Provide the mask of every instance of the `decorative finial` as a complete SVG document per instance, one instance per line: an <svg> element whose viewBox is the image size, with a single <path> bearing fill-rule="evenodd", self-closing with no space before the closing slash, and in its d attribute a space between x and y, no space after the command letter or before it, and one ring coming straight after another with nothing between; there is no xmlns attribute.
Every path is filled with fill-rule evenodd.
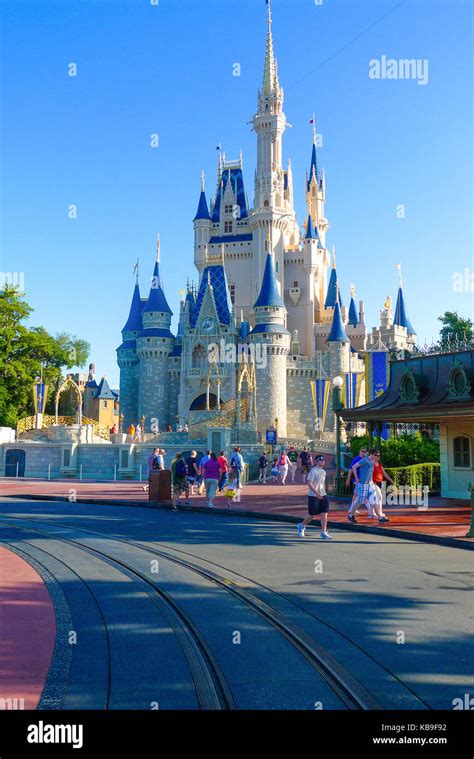
<svg viewBox="0 0 474 759"><path fill-rule="evenodd" d="M311 121L313 128L313 144L316 145L316 125L315 114L313 111L312 123Z"/></svg>
<svg viewBox="0 0 474 759"><path fill-rule="evenodd" d="M210 270L208 270L207 275L208 286L211 286L211 275Z"/></svg>
<svg viewBox="0 0 474 759"><path fill-rule="evenodd" d="M336 253L334 244L333 243L332 250L332 268L335 269L336 267Z"/></svg>
<svg viewBox="0 0 474 759"><path fill-rule="evenodd" d="M243 165L243 152L241 148L240 150L239 157L240 166L242 169Z"/></svg>
<svg viewBox="0 0 474 759"><path fill-rule="evenodd" d="M241 321L242 324L244 320L243 312L243 309L241 309L240 315Z"/></svg>
<svg viewBox="0 0 474 759"><path fill-rule="evenodd" d="M156 250L157 256L156 254L156 259L159 264L160 260L160 236L158 233L157 240Z"/></svg>
<svg viewBox="0 0 474 759"><path fill-rule="evenodd" d="M201 190L204 191L205 189L205 174L204 170L202 170L201 175Z"/></svg>
<svg viewBox="0 0 474 759"><path fill-rule="evenodd" d="M136 276L136 284L138 284L139 274L139 260L138 257L135 266L134 264L133 272Z"/></svg>
<svg viewBox="0 0 474 759"><path fill-rule="evenodd" d="M399 279L399 287L402 288L402 278L401 267L401 263L397 263L395 267L398 271Z"/></svg>
<svg viewBox="0 0 474 759"><path fill-rule="evenodd" d="M351 297L354 298L356 294L356 289L354 284L352 282L350 285L350 289Z"/></svg>
<svg viewBox="0 0 474 759"><path fill-rule="evenodd" d="M267 16L269 31L272 22L271 11L271 0L266 0L267 2Z"/></svg>

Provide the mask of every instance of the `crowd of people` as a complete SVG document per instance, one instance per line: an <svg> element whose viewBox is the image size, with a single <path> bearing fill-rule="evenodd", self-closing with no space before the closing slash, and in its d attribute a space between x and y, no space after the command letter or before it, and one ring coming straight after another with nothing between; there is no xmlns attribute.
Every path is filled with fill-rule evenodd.
<svg viewBox="0 0 474 759"><path fill-rule="evenodd" d="M227 507L231 508L233 503L241 501L241 493L243 476L246 464L243 459L240 447L236 446L228 460L224 450L218 455L213 451L207 450L205 455L201 457L198 462L197 451L193 450L186 456L181 451L176 454L170 465L173 496L173 508L177 509L180 504L191 505L191 496L197 495L202 496L205 491L208 508L214 508L216 495L220 493L224 495ZM148 458L148 473L156 470L165 469L164 449L155 448ZM144 484L143 488L146 492L150 487Z"/></svg>
<svg viewBox="0 0 474 759"><path fill-rule="evenodd" d="M208 508L214 508L217 495L223 494L227 508L231 509L233 503L240 503L245 464L240 447L236 446L228 460L225 451L216 452L209 450L198 460L198 452L193 450L188 454L177 452L170 465L173 496L172 506L176 511L179 505L192 505L191 497L205 495ZM258 460L258 483L265 486L268 481L285 486L288 476L294 484L299 462L303 484L307 484L308 515L297 527L298 537L305 537L305 527L317 517L321 524L320 539L328 541L333 539L327 529L329 506L329 500L326 489L326 461L323 455L312 455L305 446L300 453L291 445L271 460L264 449ZM390 521L383 511L383 483L387 481L393 485L393 481L382 465L379 450L362 447L358 455L351 461L346 482L347 487L353 486L353 495L347 519L355 525L359 507L366 507L369 519L377 519L381 524ZM165 449L155 448L148 458L148 473L165 468ZM146 492L150 487L144 484L143 488Z"/></svg>

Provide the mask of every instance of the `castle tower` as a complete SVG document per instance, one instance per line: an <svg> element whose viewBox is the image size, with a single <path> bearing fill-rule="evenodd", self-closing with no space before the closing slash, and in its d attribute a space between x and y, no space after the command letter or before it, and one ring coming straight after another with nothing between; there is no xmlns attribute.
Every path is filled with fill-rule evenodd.
<svg viewBox="0 0 474 759"><path fill-rule="evenodd" d="M396 326L405 328L407 332L407 343L415 343L416 333L408 317L402 287L401 277L398 291L394 317L392 323Z"/></svg>
<svg viewBox="0 0 474 759"><path fill-rule="evenodd" d="M364 306L362 300L359 305L360 309L359 313L355 303L355 287L351 284L351 297L348 314L348 320L346 326L346 332L350 339L352 347L357 351L364 351L366 346L366 331L364 321Z"/></svg>
<svg viewBox="0 0 474 759"><path fill-rule="evenodd" d="M196 214L193 220L194 230L194 263L200 274L201 274L205 265L205 250L210 238L211 222L205 191L205 183L204 172L202 172L201 179L201 191Z"/></svg>
<svg viewBox="0 0 474 759"><path fill-rule="evenodd" d="M274 53L271 26L272 22L270 2L268 2L268 21L267 38L262 88L258 93L258 101L257 112L253 119L253 127L257 137L257 156L254 192L254 207L249 219L253 235L252 281L255 287L255 296L262 280L266 259L266 239L271 236L276 276L280 286L280 292L284 293L284 251L290 244L297 245L299 241L299 230L292 202L292 188L288 183L291 178L291 167L289 173L283 170L282 151L282 140L286 125L286 118L283 109L283 90L279 83L277 64Z"/></svg>
<svg viewBox="0 0 474 759"><path fill-rule="evenodd" d="M138 267L137 269L137 278L134 290L128 319L122 331L122 343L117 349L117 360L120 371L120 413L123 417L123 429L127 429L129 425L138 421L138 371L139 361L137 351L137 338L143 329L142 320L142 309L144 304L141 299L138 281ZM94 379L95 389L97 385Z"/></svg>
<svg viewBox="0 0 474 759"><path fill-rule="evenodd" d="M290 350L290 334L285 325L286 317L286 309L278 288L272 254L268 251L260 292L253 308L255 324L249 336L250 344L261 348L261 361L256 361L256 377L257 421L258 430L262 432L267 428L275 425L275 418L278 419L278 436L284 438L287 434L287 392L286 359Z"/></svg>
<svg viewBox="0 0 474 759"><path fill-rule="evenodd" d="M329 225L325 215L325 176L324 171L320 172L317 161L316 144L316 126L313 117L313 141L309 174L306 174L306 198L307 214L311 216L313 223L319 232L322 246L325 249L325 236Z"/></svg>
<svg viewBox="0 0 474 759"><path fill-rule="evenodd" d="M335 304L333 318L330 331L327 340L327 348L329 352L329 373L332 378L343 373L350 371L350 341L345 330L341 312L339 297Z"/></svg>
<svg viewBox="0 0 474 759"><path fill-rule="evenodd" d="M137 352L139 360L139 382L138 421L143 415L145 419L145 429L147 433L152 432L163 431L170 422L169 415L169 393L170 387L168 367L168 358L174 347L175 339L170 330L172 312L167 302L162 286L159 267L160 257L160 244L158 238L157 247L157 255L148 299L145 304L142 313L143 330L139 334L137 338Z"/></svg>

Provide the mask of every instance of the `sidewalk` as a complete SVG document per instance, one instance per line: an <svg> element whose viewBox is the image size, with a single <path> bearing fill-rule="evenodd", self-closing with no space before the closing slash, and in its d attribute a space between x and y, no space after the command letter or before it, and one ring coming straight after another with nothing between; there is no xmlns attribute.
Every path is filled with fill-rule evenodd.
<svg viewBox="0 0 474 759"><path fill-rule="evenodd" d="M428 510L420 510L415 506L388 506L383 508L391 521L384 526L380 525L377 520L369 520L363 507L357 518L361 529L374 529L399 533L401 538L406 533L452 539L449 544L463 538L463 543L471 542L474 546L474 539L465 538L470 523L471 509L470 500L446 499L430 496ZM96 482L74 480L52 481L6 478L0 480L0 496L46 497L51 496L65 500L72 498L82 502L105 503L112 501L119 504L148 505L148 496L138 481ZM291 521L302 517L306 513L307 491L298 474L299 483L292 485L283 485L271 482L266 485L252 484L246 485L242 491L242 503L234 505L233 513L244 511L248 514L260 514L292 517ZM359 529L347 523L348 498L333 497L328 523L351 529ZM205 497L193 496L192 505L207 506ZM216 506L225 506L224 499L218 496Z"/></svg>
<svg viewBox="0 0 474 759"><path fill-rule="evenodd" d="M51 598L43 580L32 567L15 553L0 545L0 596L2 608L0 619L0 709L35 709L42 693L48 672L54 648L56 631L55 614Z"/></svg>

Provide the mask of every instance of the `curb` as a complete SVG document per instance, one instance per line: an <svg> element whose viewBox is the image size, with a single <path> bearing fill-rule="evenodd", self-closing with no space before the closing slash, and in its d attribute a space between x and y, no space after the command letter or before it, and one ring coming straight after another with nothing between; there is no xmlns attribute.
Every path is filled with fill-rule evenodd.
<svg viewBox="0 0 474 759"><path fill-rule="evenodd" d="M422 542L467 550L474 550L474 541L444 536L439 536L417 532L399 530L395 528L371 526L358 524L354 525L341 522L328 521L328 526L332 529L339 529L354 532L382 535L394 538ZM242 509L222 509L217 507L212 509L201 506L182 506L178 507L180 511L244 517L295 524L301 522L301 517L284 514L273 514ZM172 510L170 504L166 503L144 501L129 501L108 499L78 498L70 503L80 503L96 505L138 507L152 509ZM69 502L68 498L56 495L44 495L23 494L19 495L9 495L4 497L22 500L37 500L63 502Z"/></svg>

